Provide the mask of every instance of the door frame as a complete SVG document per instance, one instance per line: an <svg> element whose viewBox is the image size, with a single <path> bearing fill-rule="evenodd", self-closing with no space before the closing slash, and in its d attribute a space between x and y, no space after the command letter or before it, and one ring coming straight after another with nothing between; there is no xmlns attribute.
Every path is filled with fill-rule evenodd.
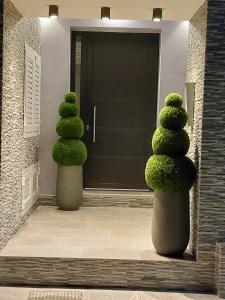
<svg viewBox="0 0 225 300"><path fill-rule="evenodd" d="M152 29L130 28L119 28L102 27L98 28L92 27L76 27L71 29L71 36L70 69L70 90L75 92L76 72L76 39L77 35L91 32L103 33L122 33L133 34L131 33L138 34L136 33L152 34L156 33L159 34L159 51L158 72L158 76L157 80L158 84L157 89L157 95L156 114L158 111L160 98L159 100L160 90L160 80L161 58L161 29ZM85 190L91 190L118 191L126 191L149 192L149 190L137 189L116 189L90 188L85 188ZM156 122L155 126L157 129L158 123L157 115L155 120ZM81 62L82 60L82 52L81 54Z"/></svg>

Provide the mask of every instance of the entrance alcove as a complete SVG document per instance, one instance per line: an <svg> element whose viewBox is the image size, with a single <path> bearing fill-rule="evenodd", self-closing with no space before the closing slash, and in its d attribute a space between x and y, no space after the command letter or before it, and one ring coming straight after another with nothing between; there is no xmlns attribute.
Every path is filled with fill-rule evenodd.
<svg viewBox="0 0 225 300"><path fill-rule="evenodd" d="M217 86L220 79L220 68L224 65L218 48L214 49L215 61L211 57L212 46L220 37L212 34L219 21L215 19L215 9L220 17L221 12L213 4L214 0L194 2L191 11L174 7L177 11L166 20L159 23L143 20L136 16L134 21L124 20L112 20L105 22L96 19L90 14L89 19L85 20L81 9L80 16L75 15L72 20L69 9L63 19L36 18L44 14L39 10L29 12L16 0L13 4L7 0L2 7L4 25L2 29L3 39L1 45L3 49L2 96L2 127L1 204L2 211L1 222L0 283L6 285L16 284L21 285L89 286L204 291L216 291L221 268L216 259L216 242L223 237L223 203L222 178L218 179L218 174L222 173L221 160L223 156L223 136L217 133L218 127L223 134L223 121L215 115L221 112L210 99L215 99L223 106L223 87L215 91L210 80ZM157 255L152 247L150 232L153 194L141 185L134 188L125 184L118 186L111 186L99 176L100 180L96 183L86 177L83 205L80 210L73 212L65 212L57 210L55 198L56 167L51 157L52 144L56 141L55 127L58 106L67 91L75 89L78 93L81 109L81 114L85 112L84 103L82 68L79 55L80 39L85 33L90 41L96 34L100 44L114 34L114 40L119 36L154 36L158 38L158 67L155 76L156 86L153 86L154 96L152 100L153 112L151 116L151 129L146 143L150 144L151 133L158 123L157 116L163 104L164 98L172 89L184 94L185 82L195 82L194 122L192 128L188 128L192 142L190 153L198 168L198 180L192 192L191 207L191 236L189 249L183 257L167 258ZM41 85L41 120L40 145L37 137L23 138L23 72L16 67L23 66L24 44L26 42L41 55L42 66ZM22 216L21 206L22 192L22 171L30 165L38 161L38 152L40 161L39 200ZM219 244L218 249L218 262L223 259L223 247ZM101 65L98 60L105 52L96 52L96 66ZM8 146L17 145L16 151L7 152ZM137 73L140 74L141 65L141 58L137 63ZM13 113L11 99L15 96L16 102ZM212 70L216 65L218 73L212 78ZM7 128L12 121L14 125L13 130ZM138 107L137 96L132 103ZM211 203L214 198L218 199L212 207ZM103 79L96 76L97 83ZM213 118L214 126L208 121ZM219 142L218 147L214 148L215 142ZM90 171L91 165L84 172ZM20 9L25 17L19 14ZM14 56L13 64L9 64ZM98 186L99 182L106 185ZM119 76L115 70L114 76ZM112 109L113 115L117 111Z"/></svg>

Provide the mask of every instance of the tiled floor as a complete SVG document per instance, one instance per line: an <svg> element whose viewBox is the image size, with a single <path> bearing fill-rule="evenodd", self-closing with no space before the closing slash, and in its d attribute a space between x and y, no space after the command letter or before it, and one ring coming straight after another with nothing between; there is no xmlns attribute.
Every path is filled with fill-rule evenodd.
<svg viewBox="0 0 225 300"><path fill-rule="evenodd" d="M100 290L82 290L82 300L215 300L219 298L213 295L189 294L181 293L172 293L150 292L138 292L134 291L130 292L126 291L118 291L106 290L108 291ZM30 295L35 291L44 291L40 289L18 288L10 288L0 287L0 300L29 300ZM63 291L66 293L66 290L49 290L47 291L59 293ZM70 298L64 298L60 297L58 298L46 298L46 300L53 299L72 299ZM36 299L44 299L42 298L33 298Z"/></svg>
<svg viewBox="0 0 225 300"><path fill-rule="evenodd" d="M60 211L55 206L39 206L29 218L16 235L0 253L0 255L9 256L73 257L96 258L145 259L154 259L154 255L153 246L151 240L151 223L152 209L140 208L97 207L90 208L90 207L81 208L80 210L71 212Z"/></svg>
<svg viewBox="0 0 225 300"><path fill-rule="evenodd" d="M110 207L84 207L76 211L68 212L59 210L54 206L39 206L28 219L21 229L0 253L0 256L50 257L78 258L126 259L145 260L168 260L168 258L160 256L155 253L151 239L151 228L152 208L132 208ZM184 258L190 259L189 255L185 255Z"/></svg>

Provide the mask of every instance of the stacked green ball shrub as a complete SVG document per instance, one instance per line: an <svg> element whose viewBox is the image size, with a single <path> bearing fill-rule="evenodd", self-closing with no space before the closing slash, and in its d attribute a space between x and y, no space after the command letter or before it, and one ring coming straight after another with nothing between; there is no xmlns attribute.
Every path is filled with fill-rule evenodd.
<svg viewBox="0 0 225 300"><path fill-rule="evenodd" d="M52 155L54 160L60 165L68 166L77 165L83 165L87 158L87 150L85 144L80 140L84 133L84 127L83 122L78 115L78 106L76 102L77 101L77 97L75 93L71 92L65 95L65 99L59 107L59 112L60 118L57 123L56 130L58 134L61 138L54 144Z"/></svg>
<svg viewBox="0 0 225 300"><path fill-rule="evenodd" d="M188 119L186 111L182 107L183 100L181 95L174 93L170 93L165 100L165 106L160 113L160 122L161 126L155 132L152 139L152 146L154 154L150 158L147 163L145 171L145 178L148 186L153 189L176 192L188 191L192 186L196 178L196 169L193 163L186 155L189 149L190 141L187 133L184 129Z"/></svg>

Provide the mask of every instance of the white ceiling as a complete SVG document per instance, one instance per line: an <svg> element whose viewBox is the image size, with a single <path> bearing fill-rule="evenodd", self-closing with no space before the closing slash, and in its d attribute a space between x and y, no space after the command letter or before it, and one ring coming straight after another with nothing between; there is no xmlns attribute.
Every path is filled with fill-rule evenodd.
<svg viewBox="0 0 225 300"><path fill-rule="evenodd" d="M101 6L107 6L111 7L111 19L144 20L151 20L152 16L152 9L155 7L159 7L163 8L163 20L189 20L205 0L48 0L11 0L24 16L36 16L41 17L48 16L48 8L49 4L58 4L59 6L60 17L63 18L86 19L98 19L100 16L100 10Z"/></svg>

